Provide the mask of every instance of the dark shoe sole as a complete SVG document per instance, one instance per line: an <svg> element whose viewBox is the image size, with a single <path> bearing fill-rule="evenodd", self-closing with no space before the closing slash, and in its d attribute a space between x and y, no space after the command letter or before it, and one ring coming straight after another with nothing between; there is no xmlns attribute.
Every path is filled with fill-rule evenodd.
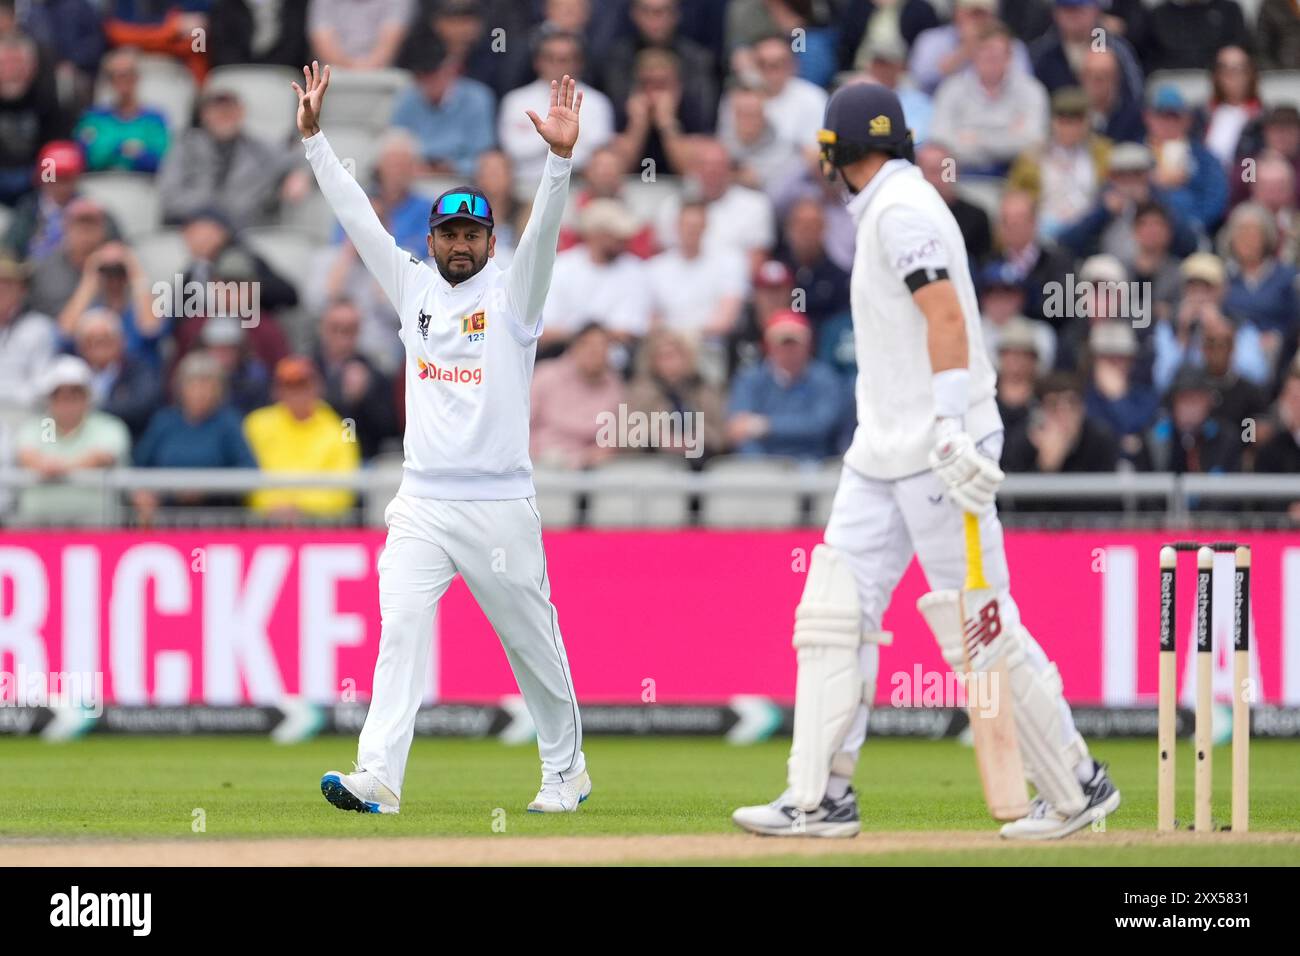
<svg viewBox="0 0 1300 956"><path fill-rule="evenodd" d="M367 803L361 800L345 787L340 777L333 774L326 774L321 781L321 791L326 800L332 805L341 810L362 813L380 813L378 805Z"/></svg>

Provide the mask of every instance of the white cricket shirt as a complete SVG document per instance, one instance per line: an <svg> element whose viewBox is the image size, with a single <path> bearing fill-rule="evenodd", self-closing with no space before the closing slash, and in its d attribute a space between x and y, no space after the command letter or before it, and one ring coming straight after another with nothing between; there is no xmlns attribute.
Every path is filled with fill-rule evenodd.
<svg viewBox="0 0 1300 956"><path fill-rule="evenodd" d="M858 227L850 290L857 365L856 396L858 423L845 463L866 477L890 481L929 470L928 455L934 444L935 412L925 316L915 303L904 278L919 270L946 269L964 313L969 350L970 404L964 419L964 430L977 441L1003 429L995 400L996 377L983 342L978 301L970 275L963 236L946 204L916 166L901 158L888 161L847 207Z"/></svg>
<svg viewBox="0 0 1300 956"><path fill-rule="evenodd" d="M393 304L400 318L400 337L405 349L405 399L404 474L400 492L419 497L458 500L521 499L535 495L529 449L530 385L572 163L548 151L542 177L527 226L520 237L509 268L502 270L491 258L477 275L453 287L437 270L400 249L378 219L363 189L342 166L322 132L304 140L306 152L323 194L366 265Z"/></svg>

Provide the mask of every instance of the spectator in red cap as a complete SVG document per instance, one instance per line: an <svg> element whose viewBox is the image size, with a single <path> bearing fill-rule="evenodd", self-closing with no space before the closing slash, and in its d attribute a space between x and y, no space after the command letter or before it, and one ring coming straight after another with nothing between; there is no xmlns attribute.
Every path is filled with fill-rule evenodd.
<svg viewBox="0 0 1300 956"><path fill-rule="evenodd" d="M49 74L41 76L38 48L31 38L21 34L0 36L0 128L4 131L0 138L0 204L13 205L33 188L33 172L41 145L57 138L64 133L63 119Z"/></svg>
<svg viewBox="0 0 1300 956"><path fill-rule="evenodd" d="M812 358L812 330L805 316L789 310L774 313L763 331L767 360L740 373L732 387L726 436L739 454L779 456L817 460L836 454L836 438L848 406L849 389L829 367Z"/></svg>
<svg viewBox="0 0 1300 956"><path fill-rule="evenodd" d="M775 313L791 308L794 284L793 274L784 263L776 259L769 259L760 264L753 272L751 286L752 292L742 307L742 311L728 342L728 380L733 379L738 369L756 364L762 360L762 331Z"/></svg>
<svg viewBox="0 0 1300 956"><path fill-rule="evenodd" d="M85 169L84 158L79 146L70 140L54 140L44 145L37 154L32 180L36 188L19 200L4 243L25 258L37 260L53 252L62 240L66 207L76 197L79 180Z"/></svg>

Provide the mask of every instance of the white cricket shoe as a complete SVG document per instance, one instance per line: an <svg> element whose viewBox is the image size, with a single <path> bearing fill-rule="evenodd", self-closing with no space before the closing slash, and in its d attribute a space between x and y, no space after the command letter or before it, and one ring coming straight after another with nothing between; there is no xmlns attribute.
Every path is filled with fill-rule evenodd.
<svg viewBox="0 0 1300 956"><path fill-rule="evenodd" d="M1082 787L1087 800L1085 806L1073 816L1068 816L1055 809L1041 797L1035 797L1026 816L1006 824L1000 829L1000 835L1005 839L1039 840L1060 839L1101 820L1118 809L1121 801L1120 793L1108 776L1106 765L1094 762L1094 776Z"/></svg>
<svg viewBox="0 0 1300 956"><path fill-rule="evenodd" d="M860 821L855 792L850 787L842 798L836 799L826 795L817 809L804 811L789 803L788 791L769 804L739 808L732 813L733 822L747 831L766 836L781 836L839 838L853 838L860 832Z"/></svg>
<svg viewBox="0 0 1300 956"><path fill-rule="evenodd" d="M397 796L368 771L357 768L353 773L345 774L338 771L327 772L321 779L321 791L327 801L339 809L353 812L397 814L399 810L399 801Z"/></svg>
<svg viewBox="0 0 1300 956"><path fill-rule="evenodd" d="M587 799L592 791L592 782L586 771L564 782L548 782L544 781L537 795L527 808L528 812L543 813L575 812L579 805Z"/></svg>

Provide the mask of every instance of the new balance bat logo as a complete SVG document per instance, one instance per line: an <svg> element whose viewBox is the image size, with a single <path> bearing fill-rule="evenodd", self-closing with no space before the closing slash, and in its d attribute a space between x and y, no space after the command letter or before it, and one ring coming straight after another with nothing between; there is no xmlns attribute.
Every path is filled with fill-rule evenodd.
<svg viewBox="0 0 1300 956"><path fill-rule="evenodd" d="M989 646L1001 633L1000 613L996 597L983 606L975 617L967 621L964 628L966 646L972 657L980 648Z"/></svg>

